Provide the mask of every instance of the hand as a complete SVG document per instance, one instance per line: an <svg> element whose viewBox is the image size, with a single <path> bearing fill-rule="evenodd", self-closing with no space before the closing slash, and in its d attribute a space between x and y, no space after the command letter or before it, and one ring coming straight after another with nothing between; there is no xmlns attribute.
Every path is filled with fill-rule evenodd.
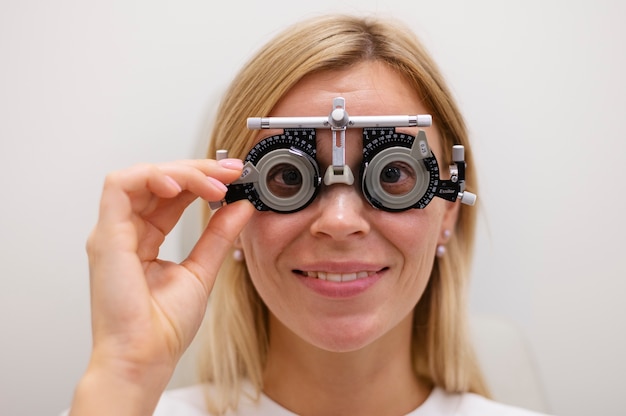
<svg viewBox="0 0 626 416"><path fill-rule="evenodd" d="M159 247L189 204L198 197L210 201L221 200L225 193L224 183L230 183L241 175L241 162L228 159L217 162L213 160L193 160L154 165L141 165L110 174L106 179L101 200L99 219L87 243L90 271L92 314L93 350L88 370L84 378L117 380L120 386L136 384L157 398L165 387L178 360L192 340L200 326L217 271L233 242L254 211L251 204L241 201L224 207L214 214L189 256L179 264L158 259Z"/></svg>

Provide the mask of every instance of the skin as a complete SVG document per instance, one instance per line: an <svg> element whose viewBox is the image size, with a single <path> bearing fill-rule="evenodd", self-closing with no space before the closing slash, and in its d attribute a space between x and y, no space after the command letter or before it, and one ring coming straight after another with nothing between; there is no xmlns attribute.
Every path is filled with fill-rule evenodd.
<svg viewBox="0 0 626 416"><path fill-rule="evenodd" d="M437 244L445 244L444 230L453 230L459 205L435 198L426 209L392 213L375 209L363 198L356 179L355 185L336 184L323 188L314 202L303 210L288 215L269 212L256 212L241 233L237 245L243 249L253 283L270 311L270 346L264 380L266 394L297 414L354 414L367 415L402 414L417 408L427 397L429 389L416 378L411 368L410 349L413 308L423 294L431 272ZM402 77L379 62L365 62L348 70L318 73L302 79L274 108L271 116L316 116L328 114L333 98L340 96L346 98L346 110L352 115L428 114L420 98ZM346 159L353 172L358 175L362 148L361 129L348 129L346 136ZM368 271L369 278L337 283L306 277L303 272L345 273ZM317 130L318 160L324 170L331 161L331 131ZM435 155L441 154L440 139L437 128L426 128L428 139ZM401 128L404 133L416 134L417 128ZM259 140L276 132L263 131Z"/></svg>

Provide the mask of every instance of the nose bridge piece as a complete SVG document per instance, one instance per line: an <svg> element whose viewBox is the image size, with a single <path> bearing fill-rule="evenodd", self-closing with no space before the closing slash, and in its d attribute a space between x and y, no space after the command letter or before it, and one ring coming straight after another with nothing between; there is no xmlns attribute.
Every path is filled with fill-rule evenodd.
<svg viewBox="0 0 626 416"><path fill-rule="evenodd" d="M333 107L328 117L328 122L331 127L332 135L332 164L328 166L324 176L324 184L328 185L340 183L350 185L354 184L354 176L349 166L346 164L345 151L346 130L350 122L350 118L345 108L345 99L342 97L337 97L333 99Z"/></svg>

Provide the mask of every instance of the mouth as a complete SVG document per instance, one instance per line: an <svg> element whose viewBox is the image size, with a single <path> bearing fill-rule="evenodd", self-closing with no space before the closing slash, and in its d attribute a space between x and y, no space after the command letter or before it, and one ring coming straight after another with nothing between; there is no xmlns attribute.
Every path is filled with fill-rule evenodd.
<svg viewBox="0 0 626 416"><path fill-rule="evenodd" d="M380 269L382 270L368 271L361 271L349 273L340 273L321 271L310 271L294 270L295 273L300 275L304 277L335 282L346 282L353 281L366 278L374 275L386 269Z"/></svg>

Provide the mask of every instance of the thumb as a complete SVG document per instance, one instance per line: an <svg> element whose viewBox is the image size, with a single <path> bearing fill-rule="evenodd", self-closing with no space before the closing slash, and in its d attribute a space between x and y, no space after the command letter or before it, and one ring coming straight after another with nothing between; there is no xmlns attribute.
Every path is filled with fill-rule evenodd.
<svg viewBox="0 0 626 416"><path fill-rule="evenodd" d="M211 290L218 271L224 259L241 231L255 211L254 206L246 200L240 200L222 207L212 215L206 228L187 258L181 264L192 272L204 285L208 294Z"/></svg>

